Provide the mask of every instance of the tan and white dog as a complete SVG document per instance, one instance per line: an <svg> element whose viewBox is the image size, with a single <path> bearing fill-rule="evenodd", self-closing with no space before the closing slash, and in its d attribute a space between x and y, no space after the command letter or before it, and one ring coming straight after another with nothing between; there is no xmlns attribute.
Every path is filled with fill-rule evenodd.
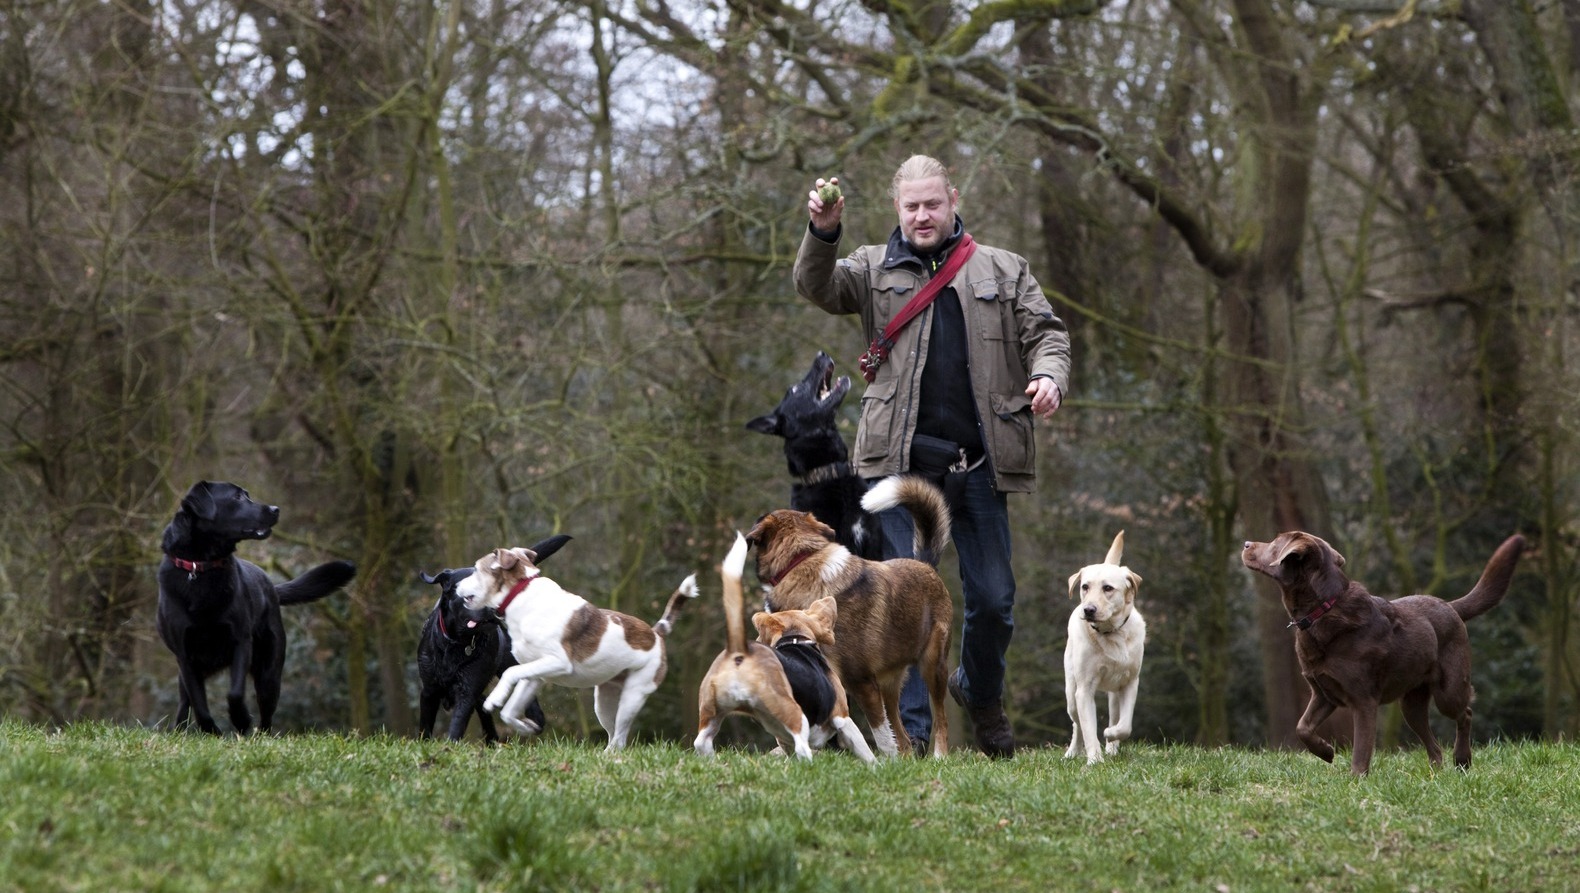
<svg viewBox="0 0 1580 893"><path fill-rule="evenodd" d="M666 669L665 640L684 601L698 595L694 574L686 578L669 599L663 616L653 627L631 615L599 608L543 576L535 564L536 556L529 548L498 549L476 561L475 574L457 583L456 592L471 609L493 608L507 627L517 665L505 670L483 706L490 711L498 710L506 725L527 736L540 730L522 715L544 681L573 688L594 688L595 715L609 736L607 750L616 751L625 746L635 717L662 680Z"/></svg>
<svg viewBox="0 0 1580 893"><path fill-rule="evenodd" d="M1125 532L1118 532L1103 563L1086 566L1069 578L1070 597L1082 600L1068 621L1068 639L1064 657L1067 709L1073 725L1072 739L1064 757L1073 758L1084 748L1088 764L1102 761L1096 714L1096 693L1108 692L1108 727L1101 732L1109 755L1117 754L1119 742L1131 736L1146 634L1145 622L1134 603L1142 577L1121 564Z"/></svg>
<svg viewBox="0 0 1580 893"><path fill-rule="evenodd" d="M819 599L807 609L757 613L752 621L765 641L749 642L745 634L742 579L749 544L739 533L721 568L727 643L706 674L699 688L699 730L693 748L703 757L714 755L713 743L725 717L732 714L752 715L779 743L780 749L806 759L836 735L846 749L868 763L875 761L871 750L849 714L846 692L821 651L832 647L837 606L832 596Z"/></svg>

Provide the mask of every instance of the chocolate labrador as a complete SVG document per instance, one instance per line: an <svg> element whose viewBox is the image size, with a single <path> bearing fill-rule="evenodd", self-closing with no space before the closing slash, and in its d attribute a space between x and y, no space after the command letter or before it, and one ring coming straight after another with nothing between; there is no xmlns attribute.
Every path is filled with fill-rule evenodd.
<svg viewBox="0 0 1580 893"><path fill-rule="evenodd" d="M1432 766L1441 767L1443 755L1428 722L1429 702L1456 724L1454 763L1464 771L1471 765L1471 656L1465 622L1495 607L1505 596L1526 541L1519 535L1510 536L1493 554L1475 587L1463 597L1450 602L1430 595L1413 595L1392 600L1379 599L1343 573L1344 557L1319 537L1300 531L1283 533L1270 543L1245 542L1241 563L1277 582L1295 634L1296 655L1312 693L1296 732L1310 751L1331 763L1335 747L1318 733L1318 726L1339 707L1349 707L1353 715L1352 773L1362 775L1368 773L1375 743L1377 711L1380 705L1400 699L1404 718L1425 746Z"/></svg>

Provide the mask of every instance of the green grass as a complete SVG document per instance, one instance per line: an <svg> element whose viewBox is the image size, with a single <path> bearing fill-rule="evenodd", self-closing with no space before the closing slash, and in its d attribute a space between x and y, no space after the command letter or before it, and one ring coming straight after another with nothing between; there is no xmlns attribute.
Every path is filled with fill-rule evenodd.
<svg viewBox="0 0 1580 893"><path fill-rule="evenodd" d="M640 745L612 758L595 743L554 740L486 749L476 744L317 735L219 739L89 723L55 731L0 721L0 891L649 890L1249 891L1558 890L1580 886L1580 751L1571 745L1507 744L1478 748L1472 772L1430 771L1420 751L1380 754L1367 780L1303 754L1138 745L1098 768L1062 759L1061 749L1024 751L1012 761L994 763L968 752L940 761L902 760L867 767L839 753L806 764L736 750L704 762L679 745Z"/></svg>

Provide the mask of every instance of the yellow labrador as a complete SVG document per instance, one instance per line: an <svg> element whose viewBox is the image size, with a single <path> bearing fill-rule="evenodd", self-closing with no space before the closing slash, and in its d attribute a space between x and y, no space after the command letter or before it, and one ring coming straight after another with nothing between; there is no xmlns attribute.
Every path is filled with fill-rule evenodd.
<svg viewBox="0 0 1580 893"><path fill-rule="evenodd" d="M1065 661L1067 711L1073 724L1072 739L1064 757L1073 758L1084 748L1088 764L1102 761L1096 716L1096 693L1108 692L1108 727L1101 732L1109 755L1117 754L1119 741L1130 737L1142 663L1146 629L1145 622L1133 603L1142 578L1121 564L1125 532L1118 532L1103 563L1086 566L1069 578L1070 596L1082 600L1069 619Z"/></svg>

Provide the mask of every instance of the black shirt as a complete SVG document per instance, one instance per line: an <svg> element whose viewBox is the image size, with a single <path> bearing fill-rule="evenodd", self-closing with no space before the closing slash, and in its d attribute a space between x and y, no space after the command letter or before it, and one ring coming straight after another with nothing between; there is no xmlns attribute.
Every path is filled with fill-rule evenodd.
<svg viewBox="0 0 1580 893"><path fill-rule="evenodd" d="M970 376L966 321L959 295L953 287L945 286L931 304L932 319L926 363L922 371L916 433L946 439L965 449L972 459L982 454L983 447ZM957 215L954 232L936 251L929 254L918 254L897 228L891 236L884 265L890 268L901 266L920 266L931 276L941 267L964 234L963 222Z"/></svg>

